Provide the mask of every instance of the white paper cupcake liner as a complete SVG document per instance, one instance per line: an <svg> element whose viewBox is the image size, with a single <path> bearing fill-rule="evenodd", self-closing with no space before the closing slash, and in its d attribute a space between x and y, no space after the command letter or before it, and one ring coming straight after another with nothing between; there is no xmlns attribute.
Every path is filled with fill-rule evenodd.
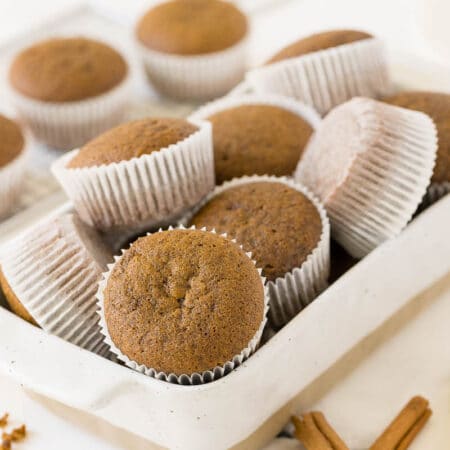
<svg viewBox="0 0 450 450"><path fill-rule="evenodd" d="M269 321L277 330L288 322L319 295L328 285L328 279L330 271L330 224L325 209L313 194L305 187L286 177L266 176L253 175L236 178L226 182L219 186L182 219L182 224L187 225L195 214L214 197L227 190L237 186L254 182L265 182L282 183L300 192L311 201L316 208L320 216L322 224L322 230L318 244L301 266L293 269L283 277L279 277L274 281L270 280L266 282L270 298Z"/></svg>
<svg viewBox="0 0 450 450"><path fill-rule="evenodd" d="M71 215L66 215L55 219L44 222L25 232L4 246L0 252L1 269L13 292L38 325L45 331L102 356L110 357L109 346L103 342L103 336L100 331L96 293L103 268L107 261L97 262L88 251L74 222L76 218ZM87 230L82 233L89 237L93 230ZM102 258L109 259L106 251ZM78 226L84 226L78 219ZM92 243L93 249L98 244Z"/></svg>
<svg viewBox="0 0 450 450"><path fill-rule="evenodd" d="M218 379L226 375L239 366L255 352L261 340L267 320L267 314L269 310L269 297L267 287L264 286L265 278L261 276L262 269L257 269L264 287L264 306L263 319L260 326L246 348L236 355L229 361L222 365L210 370L199 373L177 375L173 373L160 372L131 360L116 347L108 331L104 308L104 297L103 293L113 269L115 265L123 256L126 250L122 250L121 256L116 256L114 263L108 265L108 271L104 273L97 292L101 331L104 336L104 340L116 357L130 368L148 376L164 381L176 384L185 385L195 385L207 383ZM213 230L207 230L203 227L201 230L207 232L218 234ZM250 252L245 253L252 261L256 265ZM242 248L234 239L229 239L232 242ZM227 234L220 234L221 237L227 239ZM177 228L186 229L183 225ZM195 229L194 225L188 229ZM168 229L173 230L173 226ZM159 232L164 231L160 228Z"/></svg>
<svg viewBox="0 0 450 450"><path fill-rule="evenodd" d="M377 37L362 40L288 59L256 68L248 72L246 78L250 85L258 92L272 92L292 97L312 106L322 115L335 106L355 96L363 96L377 98L390 94L390 82L387 67L387 62L383 44Z"/></svg>
<svg viewBox="0 0 450 450"><path fill-rule="evenodd" d="M13 208L17 200L21 190L27 166L27 158L28 152L25 143L25 147L15 159L6 165L0 168L0 218L5 217Z"/></svg>
<svg viewBox="0 0 450 450"><path fill-rule="evenodd" d="M212 115L225 110L245 105L252 105L259 104L279 107L289 111L304 119L314 130L321 124L321 117L312 107L288 97L274 94L250 94L239 96L230 95L209 103L201 107L192 114L189 118L196 120L206 120Z"/></svg>
<svg viewBox="0 0 450 450"><path fill-rule="evenodd" d="M66 168L67 164L79 150L75 150L63 156L52 165L52 171L72 201L81 218L88 224L103 231L125 231L130 234L146 230L181 214L196 203L213 188L215 182L211 126L210 122L190 121L199 129L183 140L166 148L129 160L96 167L76 168Z"/></svg>
<svg viewBox="0 0 450 450"><path fill-rule="evenodd" d="M27 124L37 139L52 147L63 150L72 149L81 145L105 131L121 123L124 119L131 93L131 78L129 72L126 77L119 85L108 92L85 100L70 102L45 102L29 98L10 87L11 101L21 119Z"/></svg>
<svg viewBox="0 0 450 450"><path fill-rule="evenodd" d="M167 96L181 100L197 100L201 101L208 100L224 95L244 78L246 68L247 56L248 38L246 37L235 45L222 51L201 55L177 55L158 52L145 47L141 42L137 43L148 77L154 87L160 92Z"/></svg>
<svg viewBox="0 0 450 450"><path fill-rule="evenodd" d="M435 162L437 146L437 137L436 128L430 117L422 113L376 102L376 108L383 108L383 121L378 120L372 105L360 114L365 119L364 130L366 136L382 135L371 146L370 150L356 154L343 181L328 198L322 199L330 219L333 237L355 258L362 258L385 241L399 234L411 219L425 193L430 180ZM311 141L311 148L307 148L304 156L298 166L294 177L298 181L308 185L308 173L313 173L316 159L325 155L314 155L314 141ZM339 155L333 155L334 160ZM352 101L363 101L356 99Z"/></svg>
<svg viewBox="0 0 450 450"><path fill-rule="evenodd" d="M424 209L429 206L436 202L445 196L450 193L450 182L443 182L441 183L431 183L428 188L421 205L421 209Z"/></svg>

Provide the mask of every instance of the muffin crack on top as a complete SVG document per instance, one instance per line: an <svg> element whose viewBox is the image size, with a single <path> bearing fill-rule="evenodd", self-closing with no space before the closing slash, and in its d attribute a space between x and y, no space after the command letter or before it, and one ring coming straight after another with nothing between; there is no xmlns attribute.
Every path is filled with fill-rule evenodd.
<svg viewBox="0 0 450 450"><path fill-rule="evenodd" d="M153 234L137 240L116 263L110 273L103 293L105 317L109 334L115 346L130 359L155 370L179 375L205 372L230 361L247 347L257 332L264 318L264 288L261 278L252 261L238 245L223 237L206 231L177 229Z"/></svg>

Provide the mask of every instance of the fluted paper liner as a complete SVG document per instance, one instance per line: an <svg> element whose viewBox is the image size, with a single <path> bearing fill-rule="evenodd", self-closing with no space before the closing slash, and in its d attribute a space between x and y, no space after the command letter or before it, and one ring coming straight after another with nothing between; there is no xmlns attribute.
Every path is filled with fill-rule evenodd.
<svg viewBox="0 0 450 450"><path fill-rule="evenodd" d="M9 92L12 103L21 119L26 122L36 138L55 148L65 150L72 149L81 145L105 131L121 123L124 119L129 101L131 90L131 78L129 72L120 84L109 91L100 95L83 100L70 102L46 102L26 97L11 87Z"/></svg>
<svg viewBox="0 0 450 450"><path fill-rule="evenodd" d="M349 165L342 180L328 197L322 199L330 219L333 237L355 258L362 258L385 241L399 234L411 219L422 200L430 180L435 162L437 147L437 137L436 128L431 118L423 113L405 109L370 100L356 98L352 102L368 101L372 104L359 114L364 122L361 132L367 137L378 135L373 141L368 150L357 152L351 161L338 161L339 155L333 153L334 164ZM294 178L314 190L314 186L308 184L311 177L320 183L320 177L315 172L317 158L323 159L331 156L314 153L314 137L298 165ZM379 120L373 106L383 110L383 120Z"/></svg>
<svg viewBox="0 0 450 450"><path fill-rule="evenodd" d="M18 156L12 161L0 168L0 218L6 216L12 209L20 193L24 179L27 166L27 152L26 143L24 148Z"/></svg>
<svg viewBox="0 0 450 450"><path fill-rule="evenodd" d="M36 322L43 330L100 355L107 357L111 356L108 345L103 342L103 336L100 331L96 293L105 261L98 262L86 247L74 222L75 218L70 214L42 223L25 232L1 248L0 257L1 270L15 294ZM92 230L81 231L89 240ZM96 244L93 237L92 247L103 249L100 244ZM100 254L101 259L108 259L108 252ZM82 222L78 220L79 225L83 227Z"/></svg>
<svg viewBox="0 0 450 450"><path fill-rule="evenodd" d="M228 181L219 186L212 192L198 205L182 219L182 224L187 225L195 214L214 197L227 190L237 186L254 182L265 182L282 183L301 193L313 203L320 216L322 224L322 231L317 245L300 267L294 268L283 277L279 277L274 281L270 280L266 282L270 298L269 320L275 328L280 328L288 322L319 295L328 286L327 282L330 270L330 224L325 209L313 194L305 187L286 177L266 176L253 176L245 176Z"/></svg>
<svg viewBox="0 0 450 450"><path fill-rule="evenodd" d="M81 218L88 224L102 231L125 231L130 234L145 230L178 216L191 207L212 189L215 183L211 124L207 122L191 121L199 129L183 140L166 148L129 160L96 167L76 168L66 168L67 164L79 150L75 150L63 156L52 165L52 171L72 201Z"/></svg>
<svg viewBox="0 0 450 450"><path fill-rule="evenodd" d="M310 106L297 101L291 98L273 94L253 94L251 93L241 96L231 93L227 96L209 103L201 107L190 116L190 118L200 120L205 120L212 115L225 110L238 107L244 105L258 105L258 104L274 106L290 111L303 119L315 130L320 124L321 120L320 115Z"/></svg>
<svg viewBox="0 0 450 450"><path fill-rule="evenodd" d="M370 38L284 60L256 68L248 72L246 78L250 85L258 92L272 92L292 97L312 106L322 115L335 106L355 96L364 96L376 98L390 94L390 83L385 52L382 41L376 38Z"/></svg>
<svg viewBox="0 0 450 450"><path fill-rule="evenodd" d="M262 270L258 269L264 289L264 307L263 318L260 326L246 348L224 364L216 367L210 370L199 373L177 375L173 373L158 372L154 369L131 360L116 347L109 334L104 309L104 297L103 293L113 269L115 265L123 256L126 250L122 250L122 256L116 256L114 264L108 264L108 271L104 273L97 292L97 296L99 305L100 324L105 343L108 344L114 354L129 367L148 376L164 381L176 384L187 385L193 385L202 384L216 380L226 375L239 366L255 352L260 342L267 320L267 315L269 308L269 298L267 289L264 285L265 279L261 275ZM200 231L217 234L214 230L207 230L203 227ZM219 235L225 239L228 239L226 233ZM229 239L232 242L242 248L234 239ZM252 259L251 252L246 252L247 256ZM195 229L194 225L188 229ZM180 226L181 229L187 229L183 226ZM168 229L173 230L173 226ZM159 232L164 231L160 228ZM255 265L256 268L256 263L252 260Z"/></svg>
<svg viewBox="0 0 450 450"><path fill-rule="evenodd" d="M181 100L209 100L224 95L243 79L246 68L248 40L246 37L235 45L227 49L209 54L195 55L176 55L159 52L149 49L138 41L138 45L148 77L156 89L167 96Z"/></svg>

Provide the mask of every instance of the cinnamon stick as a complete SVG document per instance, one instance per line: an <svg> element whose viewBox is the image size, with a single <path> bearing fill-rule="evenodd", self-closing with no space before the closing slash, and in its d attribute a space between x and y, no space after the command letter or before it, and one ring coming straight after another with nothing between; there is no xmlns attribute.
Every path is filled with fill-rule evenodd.
<svg viewBox="0 0 450 450"><path fill-rule="evenodd" d="M6 413L0 418L0 428L3 428L7 426L8 422L9 415L10 414Z"/></svg>
<svg viewBox="0 0 450 450"><path fill-rule="evenodd" d="M370 450L391 450L406 449L418 433L424 426L431 414L431 410L428 408L429 402L424 398L420 396L413 397L370 448ZM403 447L398 446L403 445Z"/></svg>
<svg viewBox="0 0 450 450"><path fill-rule="evenodd" d="M407 434L402 440L397 447L396 450L406 450L424 426L432 414L430 407L425 412L414 425Z"/></svg>
<svg viewBox="0 0 450 450"><path fill-rule="evenodd" d="M348 450L348 448L332 427L328 423L322 413L318 412L306 413L301 419L294 416L292 419L296 430L295 434L298 440L302 442L306 450Z"/></svg>

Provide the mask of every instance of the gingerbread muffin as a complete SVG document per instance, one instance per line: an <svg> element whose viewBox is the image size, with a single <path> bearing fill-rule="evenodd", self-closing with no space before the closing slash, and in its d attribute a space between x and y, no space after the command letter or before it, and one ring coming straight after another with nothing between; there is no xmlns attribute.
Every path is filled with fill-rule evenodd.
<svg viewBox="0 0 450 450"><path fill-rule="evenodd" d="M439 186L447 186L446 193L450 192L450 95L445 93L431 92L410 91L408 92L403 92L393 96L385 98L384 101L390 104L414 110L420 111L430 116L433 120L436 126L438 134L438 146L436 163L431 180L432 185L430 189L439 190Z"/></svg>
<svg viewBox="0 0 450 450"><path fill-rule="evenodd" d="M217 184L230 179L246 175L263 175L267 174L280 176L292 174L313 131L313 125L305 118L291 110L272 104L258 104L242 104L218 111L206 118L213 124L213 134L216 180Z"/></svg>
<svg viewBox="0 0 450 450"><path fill-rule="evenodd" d="M100 95L112 89L125 79L127 72L127 64L121 55L109 46L94 40L79 37L77 38L56 38L38 43L24 50L14 59L10 71L10 80L13 87L24 96L37 100L47 102L70 102L83 100Z"/></svg>
<svg viewBox="0 0 450 450"><path fill-rule="evenodd" d="M251 87L258 92L270 92L293 97L314 107L323 116L332 108L356 96L362 96L378 98L388 94L390 90L390 83L387 67L387 61L383 45L379 39L364 31L343 29L345 30L333 30L317 33L299 40L281 50L268 60L266 64L250 71L247 77Z"/></svg>
<svg viewBox="0 0 450 450"><path fill-rule="evenodd" d="M0 114L0 218L9 212L19 193L22 183L25 170L25 138L19 126L13 121Z"/></svg>
<svg viewBox="0 0 450 450"><path fill-rule="evenodd" d="M172 0L158 5L151 9L140 19L136 30L138 38L146 47L159 52L181 55L198 55L222 51L240 42L246 35L248 26L246 17L240 10L230 3L219 0Z"/></svg>
<svg viewBox="0 0 450 450"><path fill-rule="evenodd" d="M269 280L273 281L289 272L296 267L300 267L319 242L322 231L322 225L320 215L315 206L307 197L300 192L282 183L262 181L243 184L227 189L215 196L200 209L191 219L190 225L194 225L198 228L204 227L228 234L242 244L244 249L251 252L256 261L258 266L263 268L263 275Z"/></svg>
<svg viewBox="0 0 450 450"><path fill-rule="evenodd" d="M29 322L39 326L47 332L56 335L77 345L105 356L109 355L109 348L104 342L100 331L95 294L102 273L112 259L112 253L97 233L82 223L76 215L68 214L44 221L24 232L3 246L0 253L0 285L13 312Z"/></svg>
<svg viewBox="0 0 450 450"><path fill-rule="evenodd" d="M248 30L247 17L231 3L220 0L169 0L153 7L139 20L136 29L136 36L142 50L142 54L149 78L153 85L164 94L181 99L193 99L202 100L223 95L235 85L243 76L245 69L245 43Z"/></svg>
<svg viewBox="0 0 450 450"><path fill-rule="evenodd" d="M80 149L68 153L55 162L52 167L52 171L72 201L81 218L88 224L104 231L126 232L130 236L155 226L161 226L182 213L202 198L214 186L214 178L211 125L206 122L169 118L148 118L127 123L108 131L89 142Z"/></svg>
<svg viewBox="0 0 450 450"><path fill-rule="evenodd" d="M216 377L225 364L234 366L253 351L261 336L265 313L265 299L263 283L253 262L239 246L228 239L213 233L197 230L176 229L157 233L138 239L116 262L100 287L99 296L104 318L104 331L118 357L134 368L149 375L175 382L201 382Z"/></svg>
<svg viewBox="0 0 450 450"><path fill-rule="evenodd" d="M68 163L67 168L78 168L105 165L133 159L166 148L183 140L199 129L199 128L183 119L169 118L157 118L153 119L142 119L124 124L106 132L83 146Z"/></svg>
<svg viewBox="0 0 450 450"><path fill-rule="evenodd" d="M19 126L15 122L0 114L0 168L7 166L9 164L21 154L25 146L25 139Z"/></svg>
<svg viewBox="0 0 450 450"><path fill-rule="evenodd" d="M268 60L266 64L271 64L280 61L331 48L366 39L374 38L373 36L366 32L354 30L333 30L315 34L299 40L289 45L278 52Z"/></svg>
<svg viewBox="0 0 450 450"><path fill-rule="evenodd" d="M324 209L304 188L284 178L255 176L236 179L217 188L199 209L189 220L189 224L226 233L242 245L245 250L251 252L258 266L263 269L263 274L269 282L269 292L271 299L270 317L275 326L281 326L289 320L316 296L325 287L328 274L329 250L329 226Z"/></svg>
<svg viewBox="0 0 450 450"><path fill-rule="evenodd" d="M116 50L101 42L81 37L57 38L45 40L25 49L16 56L10 68L9 76L13 99L20 114L37 136L49 145L66 149L83 143L97 134L118 123L122 120L128 89L128 66L125 60Z"/></svg>

